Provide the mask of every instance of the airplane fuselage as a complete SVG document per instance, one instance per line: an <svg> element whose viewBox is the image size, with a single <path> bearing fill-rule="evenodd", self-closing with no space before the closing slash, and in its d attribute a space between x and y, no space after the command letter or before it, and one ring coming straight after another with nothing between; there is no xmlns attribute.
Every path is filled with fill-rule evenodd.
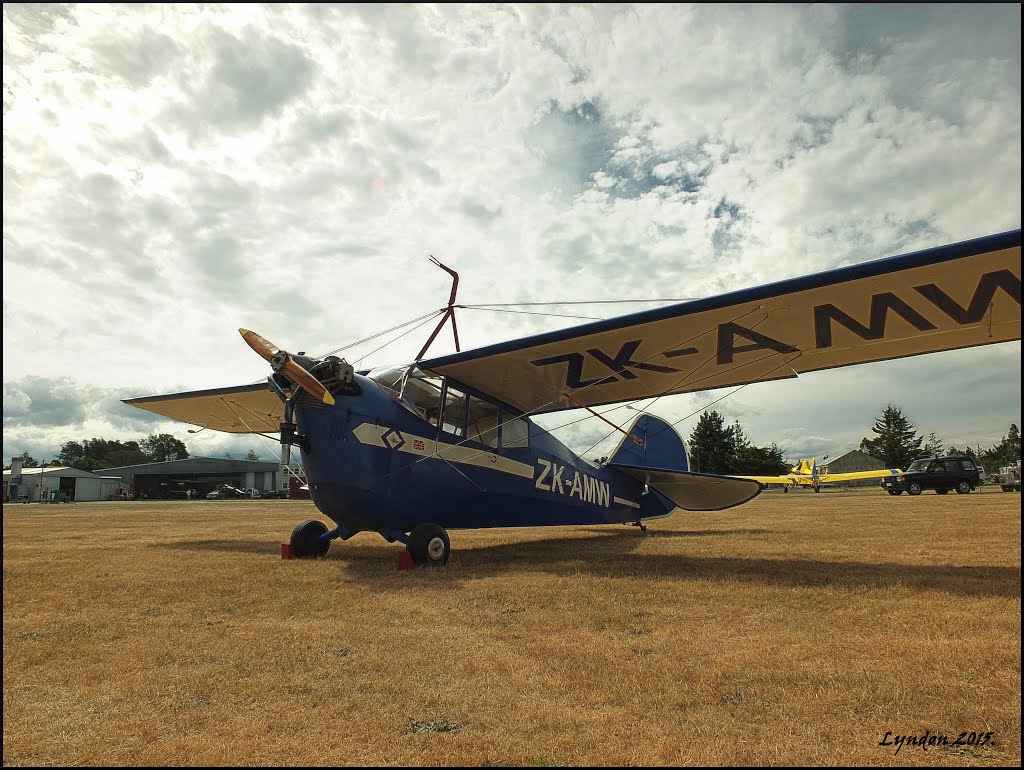
<svg viewBox="0 0 1024 770"><path fill-rule="evenodd" d="M413 413L393 392L360 375L355 375L363 393L357 396L338 396L334 406L296 408L297 427L309 445L302 450L302 460L311 495L318 508L342 528L355 531L407 531L427 520L447 529L625 523L668 513L675 507L644 494L644 483L614 469L590 463L529 421L528 446L492 446L455 435Z"/></svg>

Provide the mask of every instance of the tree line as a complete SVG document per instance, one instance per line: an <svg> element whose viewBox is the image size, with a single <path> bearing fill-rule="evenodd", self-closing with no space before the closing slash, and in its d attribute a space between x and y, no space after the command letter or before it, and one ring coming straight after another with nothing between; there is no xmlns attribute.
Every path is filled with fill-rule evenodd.
<svg viewBox="0 0 1024 770"><path fill-rule="evenodd" d="M190 454L185 444L171 434L153 434L139 441L119 441L100 438L66 442L57 456L51 460L41 463L26 452L14 458L22 460L22 467L28 468L37 467L65 466L91 472L100 469L169 461L189 458ZM259 461L259 456L251 449L246 459ZM225 453L226 459L231 459L230 453ZM11 465L5 465L4 470L10 469Z"/></svg>
<svg viewBox="0 0 1024 770"><path fill-rule="evenodd" d="M937 455L964 455L991 471L1021 458L1021 446L1018 426L1012 423L1000 442L987 449L966 447L944 446L943 441L933 432L924 437L898 407L887 405L871 427L874 438L863 437L858 449L881 461L885 467L904 469L915 459ZM775 443L760 447L752 445L747 439L738 420L726 426L724 417L715 410L702 413L688 440L689 462L692 471L732 475L778 475L786 473L790 466L783 458L783 452Z"/></svg>
<svg viewBox="0 0 1024 770"><path fill-rule="evenodd" d="M898 407L887 405L871 427L874 438L863 437L859 449L877 459L889 468L906 468L914 459L935 455L964 455L991 471L1021 458L1021 446L1018 426L1012 423L1000 442L987 449L966 447L944 446L943 441L933 432L924 437ZM787 472L791 466L783 457L783 451L774 442L765 446L755 446L747 438L739 421L726 425L724 416L713 410L701 414L688 439L690 470L706 473L742 475L779 475ZM136 441L121 442L99 438L66 442L57 456L42 466L65 466L87 471L188 458L189 454L185 444L171 434L158 434ZM25 452L14 459L21 459L24 467L39 467L40 463ZM259 461L259 455L250 449L246 459Z"/></svg>

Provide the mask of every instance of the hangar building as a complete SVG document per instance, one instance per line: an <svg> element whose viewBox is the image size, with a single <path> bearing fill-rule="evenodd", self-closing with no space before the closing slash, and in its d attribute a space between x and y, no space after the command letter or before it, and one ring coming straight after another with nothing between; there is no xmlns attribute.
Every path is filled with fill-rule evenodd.
<svg viewBox="0 0 1024 770"><path fill-rule="evenodd" d="M121 479L63 466L20 468L21 461L17 460L12 465L12 469L3 471L4 502L85 502L115 499Z"/></svg>
<svg viewBox="0 0 1024 770"><path fill-rule="evenodd" d="M262 493L276 491L279 466L277 460L268 462L205 457L191 457L186 459L103 469L96 472L105 476L116 476L125 494L130 494L133 499L187 499L189 489L200 499L223 484L248 491L254 489Z"/></svg>
<svg viewBox="0 0 1024 770"><path fill-rule="evenodd" d="M822 462L818 466L819 473L844 473L873 470L880 470L885 468L884 462L860 450L851 450L839 456ZM867 479L857 479L838 482L838 486L878 486L881 481L877 478L869 478Z"/></svg>

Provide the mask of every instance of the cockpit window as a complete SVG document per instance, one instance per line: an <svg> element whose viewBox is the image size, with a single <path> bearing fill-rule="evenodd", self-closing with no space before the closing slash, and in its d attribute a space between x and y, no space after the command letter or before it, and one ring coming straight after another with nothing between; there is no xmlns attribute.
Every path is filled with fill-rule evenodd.
<svg viewBox="0 0 1024 770"><path fill-rule="evenodd" d="M445 388L444 378L427 374L413 365L386 367L370 370L366 376L390 392L399 403L433 426L439 426L446 433L481 443L496 450L499 444L499 429L501 433L501 443L504 448L524 448L529 446L529 423L524 419L518 419L505 411L500 411L498 406L480 398L469 396L450 384ZM445 406L441 408L441 393L445 392Z"/></svg>
<svg viewBox="0 0 1024 770"><path fill-rule="evenodd" d="M389 391L406 407L423 419L436 426L439 418L441 389L443 382L442 378L426 374L417 368L409 366L374 369L369 372L366 376Z"/></svg>

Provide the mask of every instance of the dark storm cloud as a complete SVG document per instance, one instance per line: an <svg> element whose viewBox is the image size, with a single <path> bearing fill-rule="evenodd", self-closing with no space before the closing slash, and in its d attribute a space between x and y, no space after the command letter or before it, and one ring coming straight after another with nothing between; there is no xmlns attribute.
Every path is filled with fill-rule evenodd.
<svg viewBox="0 0 1024 770"><path fill-rule="evenodd" d="M165 419L122 403L121 399L132 395L128 389L111 389L81 383L69 378L54 378L30 376L3 384L3 419L5 432L22 427L50 428L64 426L70 429L80 426L87 420L98 420L118 429L143 428L160 422Z"/></svg>

